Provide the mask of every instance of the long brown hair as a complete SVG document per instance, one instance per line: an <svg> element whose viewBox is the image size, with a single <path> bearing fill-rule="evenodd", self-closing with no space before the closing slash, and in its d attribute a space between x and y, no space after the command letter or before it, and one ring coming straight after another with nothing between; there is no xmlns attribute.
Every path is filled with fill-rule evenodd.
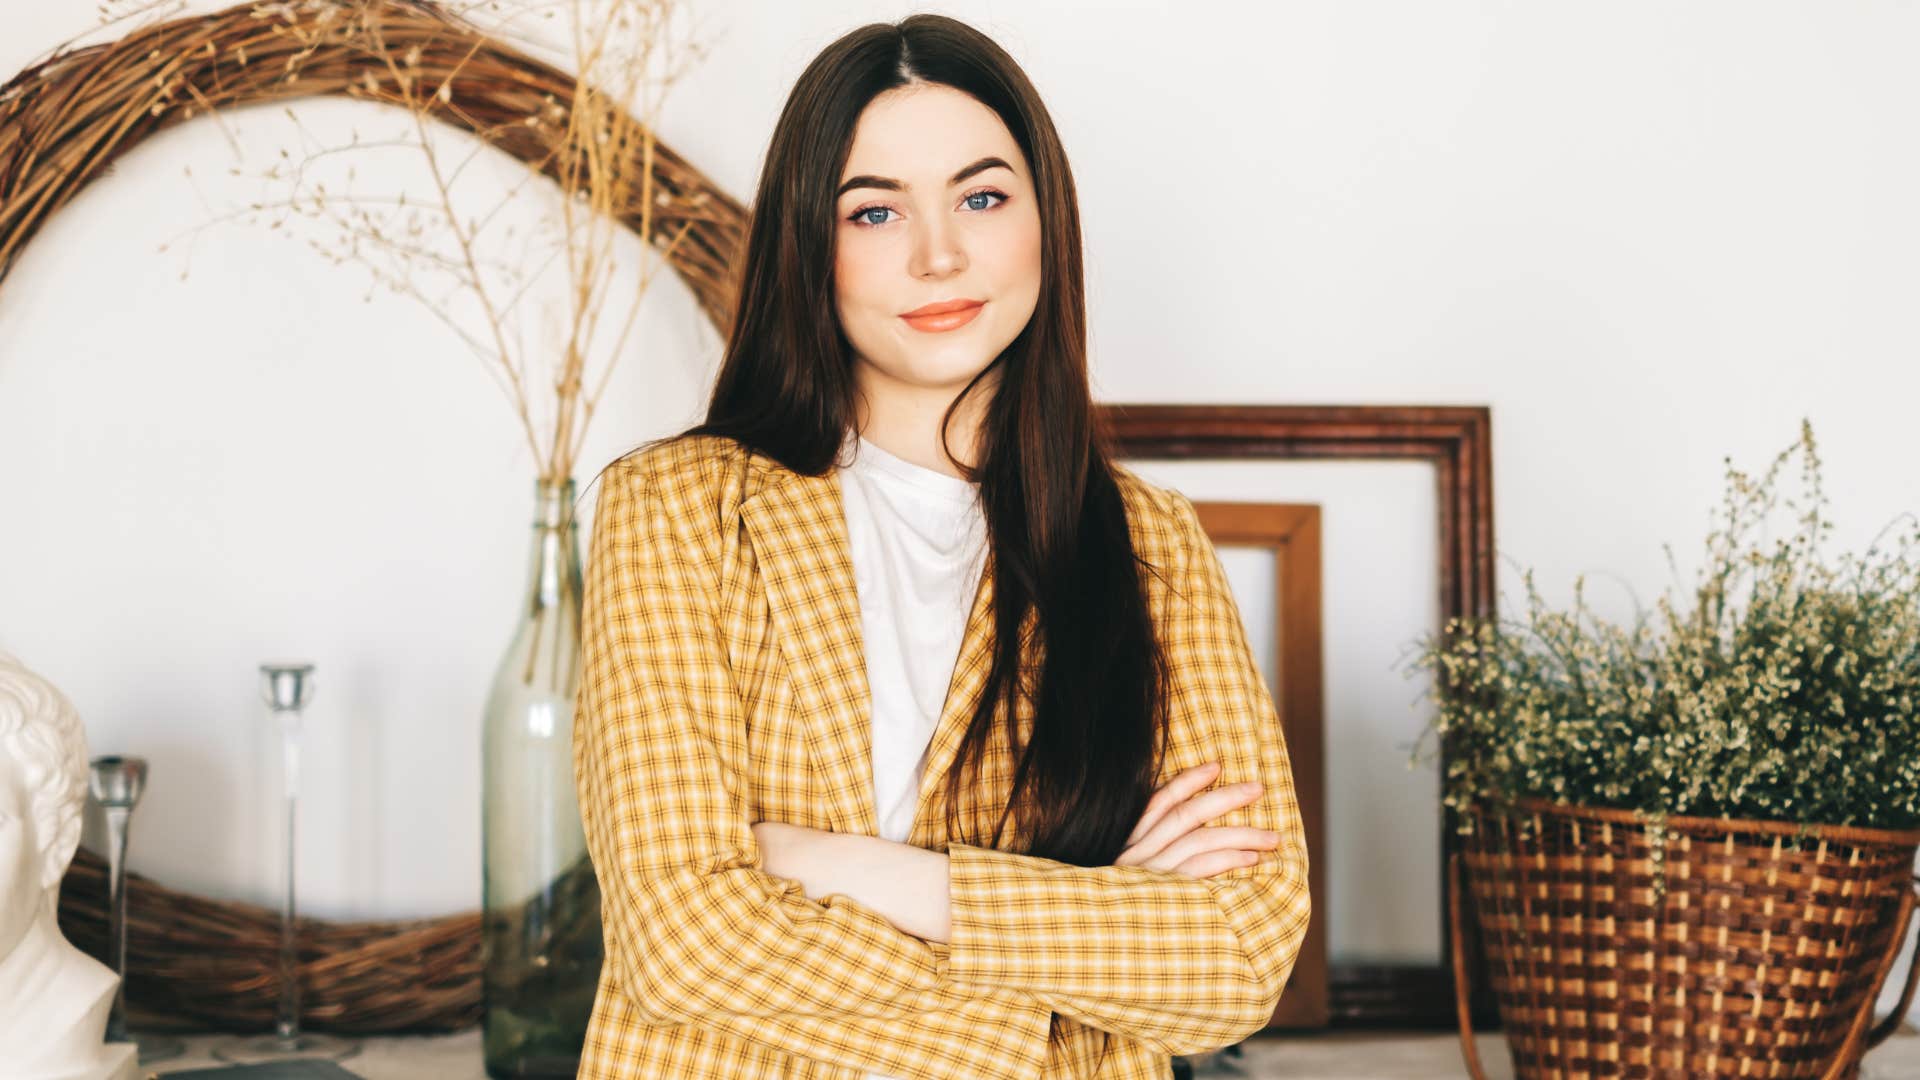
<svg viewBox="0 0 1920 1080"><path fill-rule="evenodd" d="M947 777L949 826L964 783L975 782L999 701L1004 703L1015 760L1011 797L996 826L996 847L1016 806L1028 838L1026 852L1083 866L1108 865L1118 856L1152 793L1165 727L1165 661L1155 637L1111 455L1111 442L1091 399L1087 368L1081 235L1072 173L1051 119L1026 75L1003 49L974 28L946 16L916 13L897 22L864 25L828 45L799 76L772 135L739 267L736 314L705 422L656 442L702 434L727 436L809 476L832 468L855 414L854 354L837 320L833 291L837 185L865 106L882 92L912 83L944 83L996 111L1029 162L1042 231L1042 280L1035 311L1023 331L967 385L943 418L942 440L959 404L998 368L998 386L983 412L976 464L959 466L980 488L995 579L995 642L987 682ZM1030 609L1036 613L1032 644L1039 661L1023 687L1019 633ZM1016 736L1014 694L1032 694L1034 724L1024 747Z"/></svg>

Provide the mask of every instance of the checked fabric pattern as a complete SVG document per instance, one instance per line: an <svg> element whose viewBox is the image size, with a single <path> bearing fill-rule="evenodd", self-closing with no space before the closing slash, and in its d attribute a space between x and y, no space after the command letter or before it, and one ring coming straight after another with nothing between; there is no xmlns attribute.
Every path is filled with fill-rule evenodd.
<svg viewBox="0 0 1920 1080"><path fill-rule="evenodd" d="M1170 660L1170 726L1161 778L1218 758L1221 784L1260 780L1262 796L1212 822L1279 830L1284 842L1254 863L1203 880L1137 866L1084 867L984 845L1011 786L1011 746L1000 724L984 768L955 811L963 832L946 835L943 779L986 676L992 637L993 559L987 560L930 750L909 842L950 856L951 942L929 942L906 933L846 894L810 899L799 882L766 873L750 825L762 819L874 836L864 653L837 478L799 474L724 437L700 435L657 444L620 458L605 471L589 544L574 748L579 804L602 892L606 952L580 1077L856 1080L868 1071L939 1080L1010 1078L1142 1080L1169 1076L1171 1055L1200 1053L1237 1042L1266 1026L1290 974L1309 919L1306 848L1282 730L1219 559L1188 498L1117 469L1137 555L1149 563L1150 610ZM1032 706L1022 698L1014 721L1029 732Z"/></svg>

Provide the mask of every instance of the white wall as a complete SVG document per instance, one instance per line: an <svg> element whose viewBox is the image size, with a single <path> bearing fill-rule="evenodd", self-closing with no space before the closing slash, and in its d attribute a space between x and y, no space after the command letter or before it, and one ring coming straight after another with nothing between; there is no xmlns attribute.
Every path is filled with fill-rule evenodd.
<svg viewBox="0 0 1920 1080"><path fill-rule="evenodd" d="M1513 598L1524 565L1556 603L1586 571L1605 614L1632 610L1623 582L1649 603L1672 580L1660 544L1670 542L1689 581L1722 486L1722 455L1757 469L1813 419L1843 550L1860 550L1893 515L1920 506L1909 423L1919 386L1920 70L1909 61L1920 10L1901 3L1026 3L943 4L995 36L1029 68L1066 138L1082 199L1097 393L1106 401L1487 404L1493 408L1501 587ZM441 327L407 300L365 293L365 280L281 239L238 228L201 236L186 283L180 255L155 246L207 217L182 166L213 192L232 158L226 133L206 119L148 142L49 224L0 291L0 642L63 686L85 715L94 752L145 753L155 766L130 865L180 888L266 900L274 888L254 823L264 739L252 667L261 657L304 652L319 664L300 866L305 909L330 918L433 914L473 906L478 889L477 726L486 683L512 620L526 557L530 463L499 392ZM892 3L708 3L698 8L715 37L707 64L674 90L662 135L720 183L745 198L785 91L816 50L856 23L916 9ZM719 346L682 289L656 291L588 449L586 469L695 416ZM87 23L90 7L0 0L0 67L8 71ZM1404 580L1346 566L1326 589L1356 611L1405 602ZM1429 833L1335 832L1335 852L1418 859ZM228 118L254 164L294 137L272 108ZM301 103L303 123L339 135L382 118L351 102Z"/></svg>

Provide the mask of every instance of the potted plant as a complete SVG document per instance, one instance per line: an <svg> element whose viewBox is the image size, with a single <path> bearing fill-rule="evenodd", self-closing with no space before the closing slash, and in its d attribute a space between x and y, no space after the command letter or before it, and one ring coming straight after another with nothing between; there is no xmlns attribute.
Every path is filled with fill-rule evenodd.
<svg viewBox="0 0 1920 1080"><path fill-rule="evenodd" d="M1862 1053L1889 1035L1912 1001L1917 963L1894 1016L1870 1031L1871 1013L1915 907L1914 862L1920 839L1920 565L1911 556L1920 528L1891 550L1827 565L1818 548L1828 530L1811 425L1803 420L1801 434L1757 483L1728 464L1724 522L1712 534L1691 607L1680 610L1666 597L1627 628L1594 615L1577 578L1572 612L1548 608L1527 571L1528 616L1455 619L1422 640L1413 667L1431 671L1439 708L1413 751L1421 761L1431 740L1444 750L1443 799L1461 839L1451 861L1450 923L1463 1048L1472 1075L1482 1076L1467 1019L1463 904L1471 908L1518 1078L1647 1075L1853 1077ZM1792 535L1769 546L1745 540L1777 503L1776 476L1798 450L1811 496Z"/></svg>

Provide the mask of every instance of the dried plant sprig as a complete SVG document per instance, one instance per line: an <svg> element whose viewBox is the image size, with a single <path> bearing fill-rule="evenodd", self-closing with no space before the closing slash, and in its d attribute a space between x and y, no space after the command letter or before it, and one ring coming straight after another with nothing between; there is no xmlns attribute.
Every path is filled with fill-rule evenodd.
<svg viewBox="0 0 1920 1080"><path fill-rule="evenodd" d="M1509 808L1522 797L1635 810L1656 821L1668 814L1900 829L1920 826L1920 530L1912 514L1894 549L1883 550L1880 536L1859 559L1848 553L1830 566L1819 552L1829 530L1812 426L1803 419L1800 440L1781 453L1758 482L1728 464L1723 524L1711 533L1691 608L1679 611L1667 594L1626 628L1597 617L1586 604L1583 575L1575 581L1572 611L1549 610L1526 571L1527 618L1460 618L1421 639L1413 668L1430 672L1438 709L1413 749L1415 762L1429 760L1444 745L1443 801L1469 830L1473 803ZM1776 477L1797 451L1809 501L1785 500L1800 512L1796 531L1771 546L1746 540L1780 500Z"/></svg>
<svg viewBox="0 0 1920 1080"><path fill-rule="evenodd" d="M257 178L288 190L284 197L256 199L240 210L211 216L190 233L239 219L280 229L296 216L320 227L302 231L316 250L337 264L359 264L374 285L419 302L476 354L508 398L544 481L571 477L593 417L659 267L693 231L697 218L683 216L671 237L657 238L652 214L672 196L656 190L654 127L668 90L702 49L675 37L676 0L584 0L431 4L413 0L291 0L253 5L253 14L287 43L276 63L282 83L293 84L316 63L335 78L344 61L360 73L341 87L344 94L398 108L405 127L391 137L329 145L311 135L291 108L284 110L304 140L298 156L284 149ZM463 81L497 77L498 67L479 63L510 40L569 60L575 79L566 107L545 93L525 112L471 115L454 89ZM344 185L322 179L322 167L395 148L417 152L426 176L424 193L370 194L352 186L360 170L349 164ZM476 159L509 140L539 144L517 179L486 201L458 182ZM394 9L426 10L469 43L460 53L424 50L415 35L392 42L385 31ZM537 198L550 211L515 241L513 225L493 228L503 209ZM527 38L515 24L560 14L569 48ZM657 243L637 245L637 285L624 282L620 234L629 227ZM557 330L540 327L529 346L523 301L561 308ZM543 297L544 274L562 259L566 282ZM614 303L611 343L599 332ZM472 134L436 130L444 120Z"/></svg>

